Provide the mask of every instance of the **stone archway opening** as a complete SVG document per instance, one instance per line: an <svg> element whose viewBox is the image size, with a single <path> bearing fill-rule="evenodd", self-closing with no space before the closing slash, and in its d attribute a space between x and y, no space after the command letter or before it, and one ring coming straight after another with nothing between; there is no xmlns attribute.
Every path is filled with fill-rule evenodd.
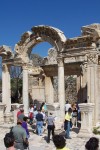
<svg viewBox="0 0 100 150"><path fill-rule="evenodd" d="M42 57L47 57L48 55L48 50L53 47L52 46L50 43L46 42L42 42L36 45L36 46L32 48L31 54L37 54L41 56Z"/></svg>

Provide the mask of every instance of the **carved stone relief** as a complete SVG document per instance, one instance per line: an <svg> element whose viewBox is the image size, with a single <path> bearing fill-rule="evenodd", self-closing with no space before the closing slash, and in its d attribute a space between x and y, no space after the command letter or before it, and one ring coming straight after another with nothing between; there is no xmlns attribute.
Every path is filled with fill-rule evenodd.
<svg viewBox="0 0 100 150"><path fill-rule="evenodd" d="M87 60L89 64L98 64L98 58L97 54L90 54L88 55L87 56Z"/></svg>
<svg viewBox="0 0 100 150"><path fill-rule="evenodd" d="M4 45L0 47L0 55L2 58L3 59L8 59L13 58L14 55L10 47L5 45Z"/></svg>
<svg viewBox="0 0 100 150"><path fill-rule="evenodd" d="M87 71L87 62L84 62L84 63L80 65L81 69L82 69L81 73L84 75Z"/></svg>

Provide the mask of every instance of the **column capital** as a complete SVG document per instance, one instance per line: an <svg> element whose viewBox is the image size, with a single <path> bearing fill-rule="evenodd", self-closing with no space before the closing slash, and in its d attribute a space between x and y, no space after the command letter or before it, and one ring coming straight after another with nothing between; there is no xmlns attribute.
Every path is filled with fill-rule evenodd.
<svg viewBox="0 0 100 150"><path fill-rule="evenodd" d="M63 67L64 65L64 59L60 57L58 57L57 60L58 66Z"/></svg>
<svg viewBox="0 0 100 150"><path fill-rule="evenodd" d="M80 106L79 107L81 111L82 112L92 112L94 108L94 105L96 104L92 103L82 103L78 105Z"/></svg>
<svg viewBox="0 0 100 150"><path fill-rule="evenodd" d="M9 72L10 65L4 64L2 64L2 71L5 72Z"/></svg>
<svg viewBox="0 0 100 150"><path fill-rule="evenodd" d="M24 70L28 70L28 66L27 65L23 65L25 66L22 66L23 71Z"/></svg>

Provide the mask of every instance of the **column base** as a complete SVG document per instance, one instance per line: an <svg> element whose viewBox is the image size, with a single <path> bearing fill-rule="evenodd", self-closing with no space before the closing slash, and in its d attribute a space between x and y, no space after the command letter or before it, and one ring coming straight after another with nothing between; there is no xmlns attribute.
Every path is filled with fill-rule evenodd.
<svg viewBox="0 0 100 150"><path fill-rule="evenodd" d="M78 135L77 136L77 137L82 138L88 138L93 136L93 135L92 131L90 131L87 129L80 129L80 131Z"/></svg>
<svg viewBox="0 0 100 150"><path fill-rule="evenodd" d="M9 124L10 123L14 123L14 120L13 115L10 111L9 113L4 113L4 122ZM17 116L16 115L16 117L17 117Z"/></svg>
<svg viewBox="0 0 100 150"><path fill-rule="evenodd" d="M3 124L4 124L4 118L3 111L0 111L0 125Z"/></svg>

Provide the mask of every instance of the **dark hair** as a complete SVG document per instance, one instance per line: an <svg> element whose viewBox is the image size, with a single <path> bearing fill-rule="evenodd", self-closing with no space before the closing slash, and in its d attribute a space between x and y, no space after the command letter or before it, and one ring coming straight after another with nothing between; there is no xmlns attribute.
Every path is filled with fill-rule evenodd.
<svg viewBox="0 0 100 150"><path fill-rule="evenodd" d="M17 123L17 125L22 125L22 124L21 120L18 120Z"/></svg>
<svg viewBox="0 0 100 150"><path fill-rule="evenodd" d="M65 147L66 143L66 142L65 138L61 135L54 135L53 138L53 142L57 149L61 149Z"/></svg>
<svg viewBox="0 0 100 150"><path fill-rule="evenodd" d="M50 115L53 115L53 113L50 113Z"/></svg>
<svg viewBox="0 0 100 150"><path fill-rule="evenodd" d="M68 113L72 113L72 109L70 107L68 110Z"/></svg>
<svg viewBox="0 0 100 150"><path fill-rule="evenodd" d="M14 145L14 137L12 133L6 133L5 137L4 138L4 144L6 148L8 148Z"/></svg>
<svg viewBox="0 0 100 150"><path fill-rule="evenodd" d="M34 108L34 111L38 110L36 109L38 108Z"/></svg>
<svg viewBox="0 0 100 150"><path fill-rule="evenodd" d="M67 99L66 102L67 105L69 103Z"/></svg>
<svg viewBox="0 0 100 150"><path fill-rule="evenodd" d="M23 119L23 121L25 121L26 122L28 118L26 115Z"/></svg>
<svg viewBox="0 0 100 150"><path fill-rule="evenodd" d="M42 102L41 107L40 105L40 110L42 110L43 105L44 107L45 102Z"/></svg>
<svg viewBox="0 0 100 150"><path fill-rule="evenodd" d="M24 109L19 110L21 111L22 114L24 111Z"/></svg>
<svg viewBox="0 0 100 150"><path fill-rule="evenodd" d="M89 142L88 140L85 146L86 149L89 150L97 150L97 149L99 146L99 140L97 138L93 137L89 139Z"/></svg>

